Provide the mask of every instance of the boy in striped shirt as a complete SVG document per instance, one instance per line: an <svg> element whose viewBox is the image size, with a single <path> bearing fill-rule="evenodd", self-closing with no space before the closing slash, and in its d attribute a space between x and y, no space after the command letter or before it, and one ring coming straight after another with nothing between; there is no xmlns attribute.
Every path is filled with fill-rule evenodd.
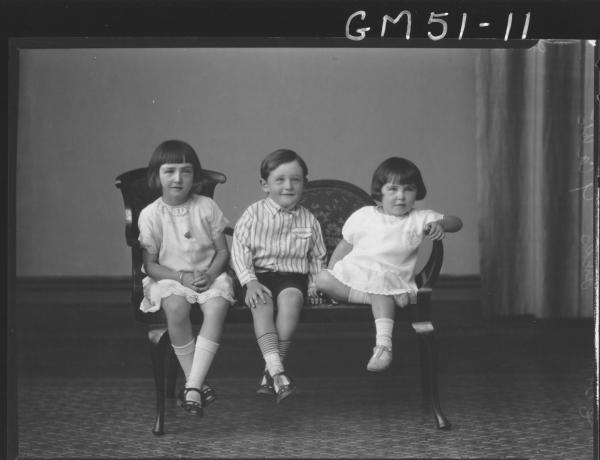
<svg viewBox="0 0 600 460"><path fill-rule="evenodd" d="M261 185L267 197L249 206L235 225L231 255L231 265L244 289L246 305L250 307L253 317L255 335L266 364L257 394L275 394L278 403L294 391L295 385L284 373L283 362L287 354L306 298L313 304L320 303L315 284L315 277L322 268L326 251L319 223L311 212L299 204L308 174L307 165L298 154L290 150L282 149L269 154L260 165Z"/></svg>

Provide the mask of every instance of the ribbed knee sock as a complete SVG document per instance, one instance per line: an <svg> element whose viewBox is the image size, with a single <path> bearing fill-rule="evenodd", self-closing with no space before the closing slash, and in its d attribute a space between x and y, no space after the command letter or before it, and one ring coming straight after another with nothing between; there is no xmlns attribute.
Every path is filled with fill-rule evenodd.
<svg viewBox="0 0 600 460"><path fill-rule="evenodd" d="M282 365L285 362L289 349L291 345L291 340L279 340L278 345L279 354ZM265 366L265 370L267 370L266 364Z"/></svg>
<svg viewBox="0 0 600 460"><path fill-rule="evenodd" d="M193 364L188 378L186 383L186 387L201 388L212 363L219 346L220 345L199 335L197 338L193 359Z"/></svg>
<svg viewBox="0 0 600 460"><path fill-rule="evenodd" d="M394 324L394 320L387 318L380 318L375 320L376 334L376 345L381 345L386 347L392 350L392 337Z"/></svg>
<svg viewBox="0 0 600 460"><path fill-rule="evenodd" d="M279 353L282 364L286 360L291 344L291 340L279 340L278 345Z"/></svg>
<svg viewBox="0 0 600 460"><path fill-rule="evenodd" d="M193 360L195 344L195 340L193 339L188 343L181 346L172 345L175 354L183 370L186 380L188 379L193 364Z"/></svg>
<svg viewBox="0 0 600 460"><path fill-rule="evenodd" d="M257 342L265 361L267 370L271 376L285 371L279 353L279 342L277 332L270 332L258 337Z"/></svg>
<svg viewBox="0 0 600 460"><path fill-rule="evenodd" d="M348 296L348 300L350 303L365 304L370 304L371 302L371 297L369 293L364 292L356 290L351 288Z"/></svg>

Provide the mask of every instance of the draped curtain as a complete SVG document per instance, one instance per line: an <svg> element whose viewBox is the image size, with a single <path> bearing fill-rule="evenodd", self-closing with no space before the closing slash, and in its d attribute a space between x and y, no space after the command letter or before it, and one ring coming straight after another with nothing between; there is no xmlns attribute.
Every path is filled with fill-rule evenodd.
<svg viewBox="0 0 600 460"><path fill-rule="evenodd" d="M535 47L527 49L481 49L477 58L476 98L478 165L480 264L484 312L490 315L533 315L540 318L555 317L593 317L593 126L594 48L592 43L584 41L550 41L539 41Z"/></svg>

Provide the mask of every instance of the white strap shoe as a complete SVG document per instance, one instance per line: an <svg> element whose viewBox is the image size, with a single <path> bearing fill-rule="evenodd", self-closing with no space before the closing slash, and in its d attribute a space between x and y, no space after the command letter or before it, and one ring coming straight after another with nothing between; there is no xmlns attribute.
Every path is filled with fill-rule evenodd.
<svg viewBox="0 0 600 460"><path fill-rule="evenodd" d="M374 347L372 356L369 361L367 365L367 370L371 372L381 372L387 369L390 365L392 361L392 350L388 348L380 345Z"/></svg>

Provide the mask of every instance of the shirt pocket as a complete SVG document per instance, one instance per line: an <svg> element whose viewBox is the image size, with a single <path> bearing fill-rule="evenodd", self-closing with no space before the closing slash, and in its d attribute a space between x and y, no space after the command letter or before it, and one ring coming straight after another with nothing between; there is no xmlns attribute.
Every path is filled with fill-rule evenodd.
<svg viewBox="0 0 600 460"><path fill-rule="evenodd" d="M309 239L312 235L312 231L311 227L296 227L291 229L291 232L294 237L298 239Z"/></svg>
<svg viewBox="0 0 600 460"><path fill-rule="evenodd" d="M310 246L312 231L311 227L295 227L291 229L291 231L293 244L292 245L293 249L292 250L295 255L300 257L304 257L308 252Z"/></svg>

